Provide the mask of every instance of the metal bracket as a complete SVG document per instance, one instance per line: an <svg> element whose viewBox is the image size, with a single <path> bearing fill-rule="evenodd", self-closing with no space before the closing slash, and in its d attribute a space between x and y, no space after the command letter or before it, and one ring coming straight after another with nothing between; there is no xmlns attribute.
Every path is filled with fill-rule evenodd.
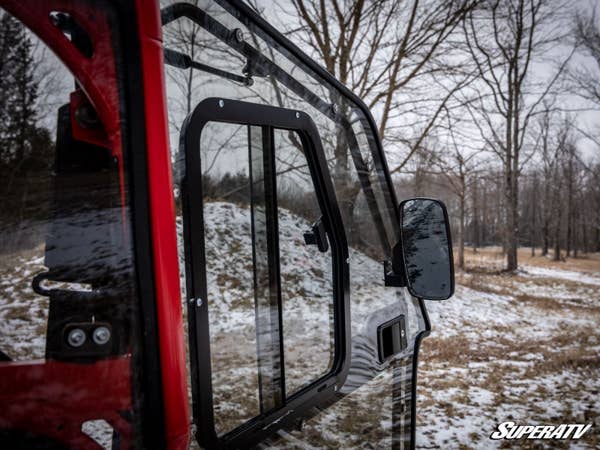
<svg viewBox="0 0 600 450"><path fill-rule="evenodd" d="M392 267L392 263L387 260L384 263L384 282L385 286L392 287L402 287L406 286L406 282L405 277L403 273L395 273Z"/></svg>
<svg viewBox="0 0 600 450"><path fill-rule="evenodd" d="M253 82L251 75L243 76L232 73L195 61L188 55L171 49L165 48L164 51L164 55L165 63L174 67L185 69L191 68L215 75L222 77L226 79L240 83L247 86L251 86Z"/></svg>
<svg viewBox="0 0 600 450"><path fill-rule="evenodd" d="M312 225L311 231L304 233L304 240L306 245L317 245L319 251L323 253L327 252L329 248L327 238L326 230L321 217Z"/></svg>

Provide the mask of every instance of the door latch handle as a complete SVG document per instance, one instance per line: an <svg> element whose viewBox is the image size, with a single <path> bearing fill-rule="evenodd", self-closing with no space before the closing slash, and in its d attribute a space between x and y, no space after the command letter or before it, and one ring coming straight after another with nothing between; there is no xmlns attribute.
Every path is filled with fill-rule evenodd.
<svg viewBox="0 0 600 450"><path fill-rule="evenodd" d="M378 355L380 363L382 363L390 359L395 355L401 352L407 348L407 338L404 314L399 316L379 326L377 330L378 346Z"/></svg>
<svg viewBox="0 0 600 450"><path fill-rule="evenodd" d="M312 225L311 231L304 233L304 240L306 245L317 245L320 252L324 253L328 251L328 244L325 227L322 221L322 216Z"/></svg>

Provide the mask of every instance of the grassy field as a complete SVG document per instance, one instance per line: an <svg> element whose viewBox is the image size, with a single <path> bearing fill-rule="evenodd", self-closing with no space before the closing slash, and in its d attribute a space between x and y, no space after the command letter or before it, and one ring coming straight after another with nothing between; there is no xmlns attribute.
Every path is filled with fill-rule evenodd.
<svg viewBox="0 0 600 450"><path fill-rule="evenodd" d="M466 252L466 271L457 271L457 291L454 299L439 303L428 302L433 332L423 343L419 367L417 448L458 448L463 449L504 448L600 448L600 431L597 426L600 416L600 253L557 262L542 256L531 257L531 249L522 249L519 253L521 269L513 276L501 272L503 260L500 248L487 248ZM593 423L592 429L579 441L493 441L488 438L498 424L507 420L526 425L531 424L556 425L562 423Z"/></svg>

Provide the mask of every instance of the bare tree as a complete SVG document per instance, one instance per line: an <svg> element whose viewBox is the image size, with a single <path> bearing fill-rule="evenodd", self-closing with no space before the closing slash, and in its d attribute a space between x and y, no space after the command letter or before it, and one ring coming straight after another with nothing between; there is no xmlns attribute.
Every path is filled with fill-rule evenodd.
<svg viewBox="0 0 600 450"><path fill-rule="evenodd" d="M458 251L458 265L460 269L465 269L465 258L464 256L465 248L466 223L468 212L468 193L472 190L472 186L476 176L476 158L479 152L473 152L469 154L465 154L459 146L454 141L454 148L448 154L444 160L438 163L442 173L447 180L453 194L457 197L459 204Z"/></svg>
<svg viewBox="0 0 600 450"><path fill-rule="evenodd" d="M464 32L468 50L477 67L481 79L479 102L471 109L475 123L480 129L483 138L502 163L504 179L504 195L506 204L504 234L507 259L506 270L513 271L518 267L517 253L519 233L518 211L519 203L519 175L532 154L524 155L528 127L544 99L552 89L563 72L572 53L560 62L550 77L542 80L535 80L530 72L533 65L551 45L556 45L562 37L556 26L556 3L549 0L486 0L477 9L469 12L464 25Z"/></svg>
<svg viewBox="0 0 600 450"><path fill-rule="evenodd" d="M435 161L435 166L439 169L440 173L446 180L451 191L458 201L458 265L460 269L465 269L465 247L466 225L467 217L469 213L468 208L468 194L473 192L473 187L478 175L478 167L482 161L480 158L482 152L482 148L472 148L465 144L457 136L457 130L460 120L452 120L448 115L447 120L447 127L448 131L447 140L447 150L444 152L439 152Z"/></svg>
<svg viewBox="0 0 600 450"><path fill-rule="evenodd" d="M554 195L555 183L557 182L560 148L553 140L552 129L556 124L552 122L552 113L547 106L543 114L538 120L539 127L541 162L541 177L543 181L542 203L541 208L542 256L548 255L551 240L550 236L554 211Z"/></svg>
<svg viewBox="0 0 600 450"><path fill-rule="evenodd" d="M570 207L568 198L565 203L563 196L563 192L566 182L564 171L568 164L567 162L568 158L569 148L574 145L572 138L573 129L571 120L566 117L557 132L556 152L557 156L557 164L555 170L555 174L551 182L552 184L553 197L552 201L553 209L554 235L554 252L553 259L557 261L561 260L561 242L563 221L569 222L569 213L565 214L565 209Z"/></svg>
<svg viewBox="0 0 600 450"><path fill-rule="evenodd" d="M539 189L540 183L538 171L534 171L531 181L529 199L528 218L528 222L531 250L531 258L536 256L535 250L537 241L537 233L540 208L539 207Z"/></svg>
<svg viewBox="0 0 600 450"><path fill-rule="evenodd" d="M596 9L592 9L591 15L588 11L578 13L575 18L574 35L581 53L591 59L591 64L579 64L575 67L570 68L569 75L575 86L575 93L600 106L600 30L596 13Z"/></svg>
<svg viewBox="0 0 600 450"><path fill-rule="evenodd" d="M276 25L311 56L324 65L327 70L364 100L367 105L374 113L394 174L402 169L424 142L445 112L444 106L450 101L453 95L466 81L460 62L448 57L452 35L460 30L460 22L476 0L395 0L383 2L369 2L361 0L351 2L312 0L293 0L289 3L282 0L277 2L277 14L262 11L277 21ZM352 236L355 224L355 211L360 190L360 183L352 177L350 154L342 135L333 144L335 162L332 172L344 221ZM255 2L255 7L261 12L261 2ZM341 114L350 113L341 105ZM336 103L336 98L329 98L329 102Z"/></svg>
<svg viewBox="0 0 600 450"><path fill-rule="evenodd" d="M312 0L291 0L300 21L291 38L303 42L330 72L367 102L368 106L378 111L380 135L385 138L395 105L393 98L404 90L408 90L415 81L426 78L430 81L433 74L446 72L451 68L439 56L447 47L448 39L474 4L473 0L420 1L397 0L384 2L366 2L362 0L351 2ZM441 98L442 105L449 99ZM414 101L413 108L419 105ZM442 112L439 104L437 109Z"/></svg>

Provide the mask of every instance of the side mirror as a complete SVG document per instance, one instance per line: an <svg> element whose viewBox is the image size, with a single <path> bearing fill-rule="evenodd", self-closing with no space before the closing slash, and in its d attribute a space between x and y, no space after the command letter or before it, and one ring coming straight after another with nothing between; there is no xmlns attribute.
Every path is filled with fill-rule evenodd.
<svg viewBox="0 0 600 450"><path fill-rule="evenodd" d="M447 212L444 204L437 200L422 198L417 198L404 201L400 204L401 242L401 252L394 252L402 261L396 261L394 266L403 265L406 284L409 291L415 297L431 300L444 300L450 298L454 292L454 271L451 238Z"/></svg>

